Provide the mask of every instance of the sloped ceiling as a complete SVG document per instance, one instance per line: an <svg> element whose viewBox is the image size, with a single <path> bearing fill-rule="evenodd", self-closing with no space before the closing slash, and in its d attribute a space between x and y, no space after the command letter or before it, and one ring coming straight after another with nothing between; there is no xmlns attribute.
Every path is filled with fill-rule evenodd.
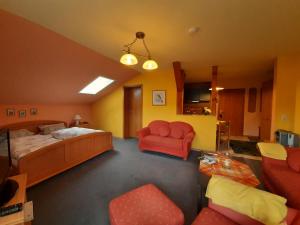
<svg viewBox="0 0 300 225"><path fill-rule="evenodd" d="M5 12L0 10L0 104L13 104L48 103L62 104L69 103L90 103L96 100L102 95L118 86L138 73L138 72L81 45L62 36L17 16ZM97 95L87 95L77 93L85 86L100 75L105 76L115 80L114 84Z"/></svg>
<svg viewBox="0 0 300 225"><path fill-rule="evenodd" d="M272 72L274 59L279 55L295 54L300 52L300 1L264 0L231 0L227 1L215 0L162 0L158 1L152 0L128 0L124 1L114 0L91 0L87 1L77 0L0 0L0 8L39 24L52 30L118 62L124 44L131 42L136 31L143 30L146 34L146 40L154 58L159 62L160 68L170 67L171 62L176 60L181 61L186 72L188 81L209 80L211 65L219 65L220 79L269 76ZM189 35L187 31L190 26L197 26L201 29L196 35ZM142 45L137 45L134 51L143 52ZM134 68L141 71L140 65Z"/></svg>

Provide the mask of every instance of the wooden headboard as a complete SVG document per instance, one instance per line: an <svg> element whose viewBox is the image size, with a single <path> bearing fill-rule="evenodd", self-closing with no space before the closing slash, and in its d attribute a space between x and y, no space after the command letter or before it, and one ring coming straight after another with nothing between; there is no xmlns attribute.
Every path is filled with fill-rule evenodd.
<svg viewBox="0 0 300 225"><path fill-rule="evenodd" d="M67 123L63 121L47 120L35 120L36 121L17 122L19 123L8 124L0 127L0 129L18 130L19 129L26 129L30 131L35 133L39 133L39 129L38 126L43 125L53 124L60 123L64 123L67 128Z"/></svg>

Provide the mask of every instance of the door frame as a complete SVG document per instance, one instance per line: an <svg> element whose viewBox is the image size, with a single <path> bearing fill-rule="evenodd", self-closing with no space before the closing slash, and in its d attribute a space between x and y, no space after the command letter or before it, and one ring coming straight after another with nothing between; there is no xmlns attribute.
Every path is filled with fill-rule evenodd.
<svg viewBox="0 0 300 225"><path fill-rule="evenodd" d="M141 90L141 122L143 127L143 85L141 84L137 85L129 85L123 86L123 138L130 138L128 134L128 126L127 115L126 98L126 90L133 88L140 88Z"/></svg>

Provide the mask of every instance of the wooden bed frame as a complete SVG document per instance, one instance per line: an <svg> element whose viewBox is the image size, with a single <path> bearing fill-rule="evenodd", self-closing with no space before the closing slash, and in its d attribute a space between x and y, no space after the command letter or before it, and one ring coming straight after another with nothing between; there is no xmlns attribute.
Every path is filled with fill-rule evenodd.
<svg viewBox="0 0 300 225"><path fill-rule="evenodd" d="M17 171L19 174L26 173L27 175L27 187L32 186L51 177L71 168L92 158L106 151L113 149L112 142L112 132L98 132L96 133L87 134L61 141L42 148L37 151L28 154L18 160ZM68 124L62 121L42 120L44 121L38 121L33 121L23 122L2 126L1 129L4 128L11 130L26 129L31 131L37 134L39 131L38 126L42 125L60 123Z"/></svg>

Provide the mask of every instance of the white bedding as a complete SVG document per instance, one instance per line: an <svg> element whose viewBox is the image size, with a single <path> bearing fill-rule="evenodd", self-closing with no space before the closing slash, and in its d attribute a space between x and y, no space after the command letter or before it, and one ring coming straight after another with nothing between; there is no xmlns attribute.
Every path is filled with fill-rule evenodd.
<svg viewBox="0 0 300 225"><path fill-rule="evenodd" d="M74 137L87 134L98 132L104 132L100 130L98 130L85 128L75 127L71 127L73 128L68 128L55 131L51 133L53 137L58 139L63 140Z"/></svg>
<svg viewBox="0 0 300 225"><path fill-rule="evenodd" d="M52 135L41 135L37 134L39 135L34 135L16 138L14 138L10 140L11 148L11 153L12 159L13 159L17 160L26 155L32 152L39 150L39 149L57 142L61 141L61 140L53 138Z"/></svg>

